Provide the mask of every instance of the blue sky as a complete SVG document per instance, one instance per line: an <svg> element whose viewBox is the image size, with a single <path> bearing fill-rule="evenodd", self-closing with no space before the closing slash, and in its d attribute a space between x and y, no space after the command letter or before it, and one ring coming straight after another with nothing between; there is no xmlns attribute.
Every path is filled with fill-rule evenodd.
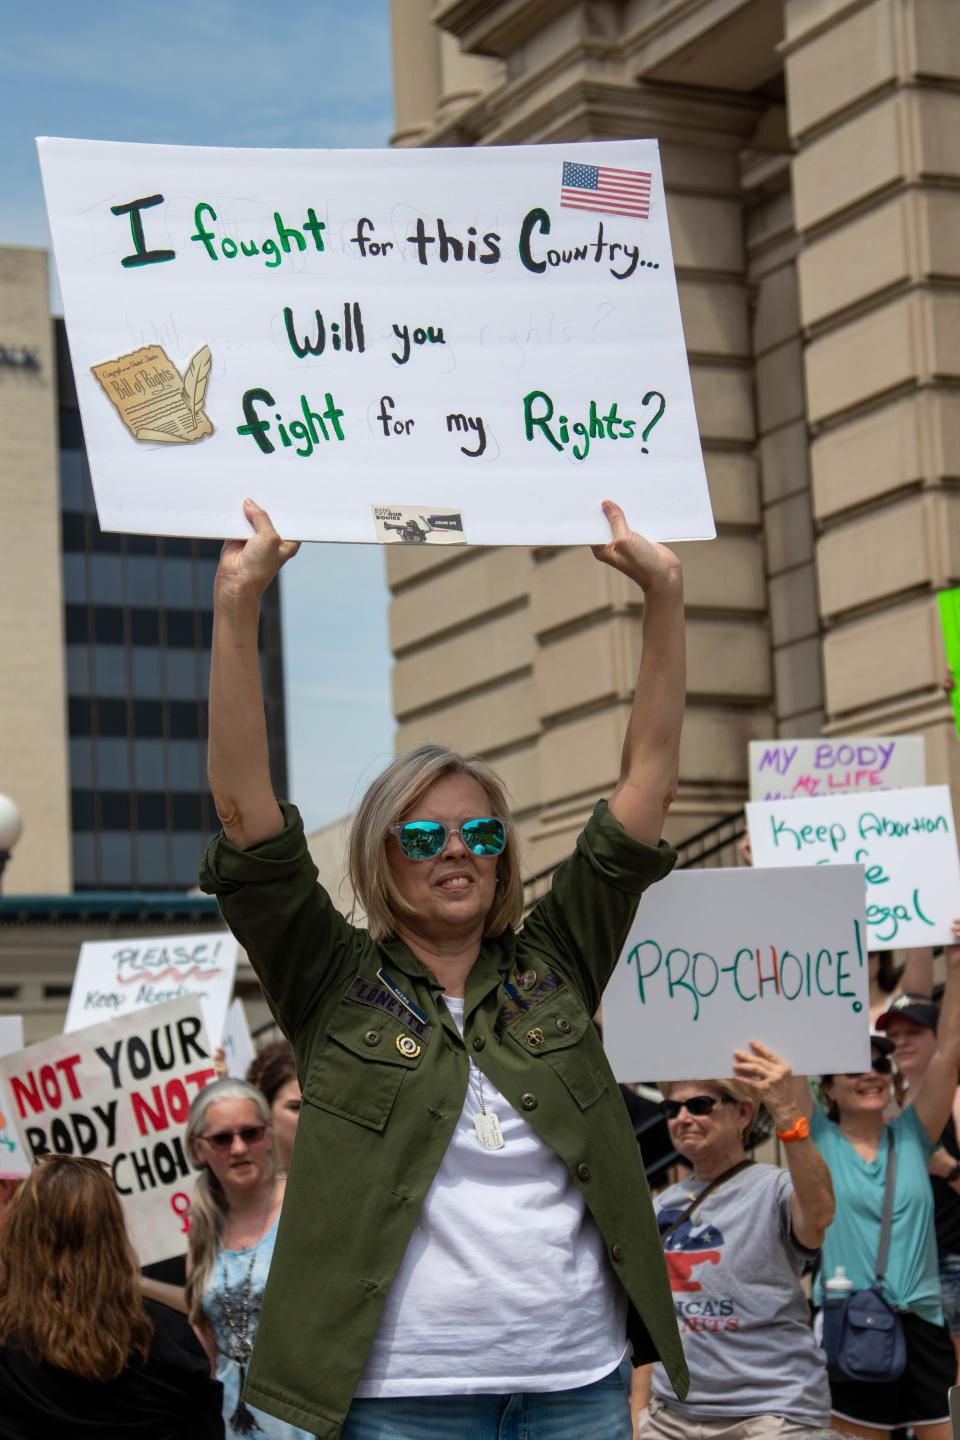
<svg viewBox="0 0 960 1440"><path fill-rule="evenodd" d="M33 137L43 135L181 144L294 147L386 145L392 126L388 0L314 0L310 5L266 6L247 0L171 0L138 10L108 0L46 0L42 5L8 7L0 56L0 141L4 182L0 190L0 244L50 246ZM309 827L323 824L350 809L364 783L393 752L383 552L377 546L306 545L282 575L291 798L299 804ZM52 304L57 308L59 292L54 282Z"/></svg>

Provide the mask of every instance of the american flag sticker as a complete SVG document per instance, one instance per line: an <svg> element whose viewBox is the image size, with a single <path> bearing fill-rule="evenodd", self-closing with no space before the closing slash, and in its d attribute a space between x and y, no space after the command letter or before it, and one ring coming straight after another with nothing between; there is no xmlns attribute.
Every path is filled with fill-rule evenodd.
<svg viewBox="0 0 960 1440"><path fill-rule="evenodd" d="M596 213L625 215L645 219L650 218L651 174L647 172L575 162L563 162L560 200L561 208L572 208Z"/></svg>

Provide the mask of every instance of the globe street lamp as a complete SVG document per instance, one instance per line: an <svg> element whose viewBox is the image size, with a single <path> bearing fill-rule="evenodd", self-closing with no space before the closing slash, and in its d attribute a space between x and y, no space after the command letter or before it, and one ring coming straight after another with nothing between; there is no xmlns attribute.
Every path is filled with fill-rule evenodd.
<svg viewBox="0 0 960 1440"><path fill-rule="evenodd" d="M23 826L22 816L18 806L10 797L0 794L0 880L2 880L3 871L12 851L22 832Z"/></svg>

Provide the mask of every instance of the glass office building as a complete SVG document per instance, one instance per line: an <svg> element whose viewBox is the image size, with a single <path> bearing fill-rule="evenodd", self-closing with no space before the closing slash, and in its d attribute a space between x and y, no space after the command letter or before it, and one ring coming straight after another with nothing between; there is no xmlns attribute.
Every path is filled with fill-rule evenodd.
<svg viewBox="0 0 960 1440"><path fill-rule="evenodd" d="M64 327L57 320L62 541L74 889L79 890L174 890L194 887L203 846L218 826L206 783L207 694L212 626L212 590L220 542L104 533L98 524ZM286 757L279 586L273 585L263 599L260 643L272 773L276 793L286 794Z"/></svg>

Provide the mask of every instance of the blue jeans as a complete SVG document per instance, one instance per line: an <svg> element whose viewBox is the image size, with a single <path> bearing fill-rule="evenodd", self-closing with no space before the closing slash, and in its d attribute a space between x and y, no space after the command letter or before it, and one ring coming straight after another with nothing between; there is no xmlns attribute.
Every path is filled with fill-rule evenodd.
<svg viewBox="0 0 960 1440"><path fill-rule="evenodd" d="M609 1376L588 1386L562 1391L505 1395L459 1395L353 1400L340 1440L631 1440L632 1430L628 1399L619 1370L614 1370Z"/></svg>

